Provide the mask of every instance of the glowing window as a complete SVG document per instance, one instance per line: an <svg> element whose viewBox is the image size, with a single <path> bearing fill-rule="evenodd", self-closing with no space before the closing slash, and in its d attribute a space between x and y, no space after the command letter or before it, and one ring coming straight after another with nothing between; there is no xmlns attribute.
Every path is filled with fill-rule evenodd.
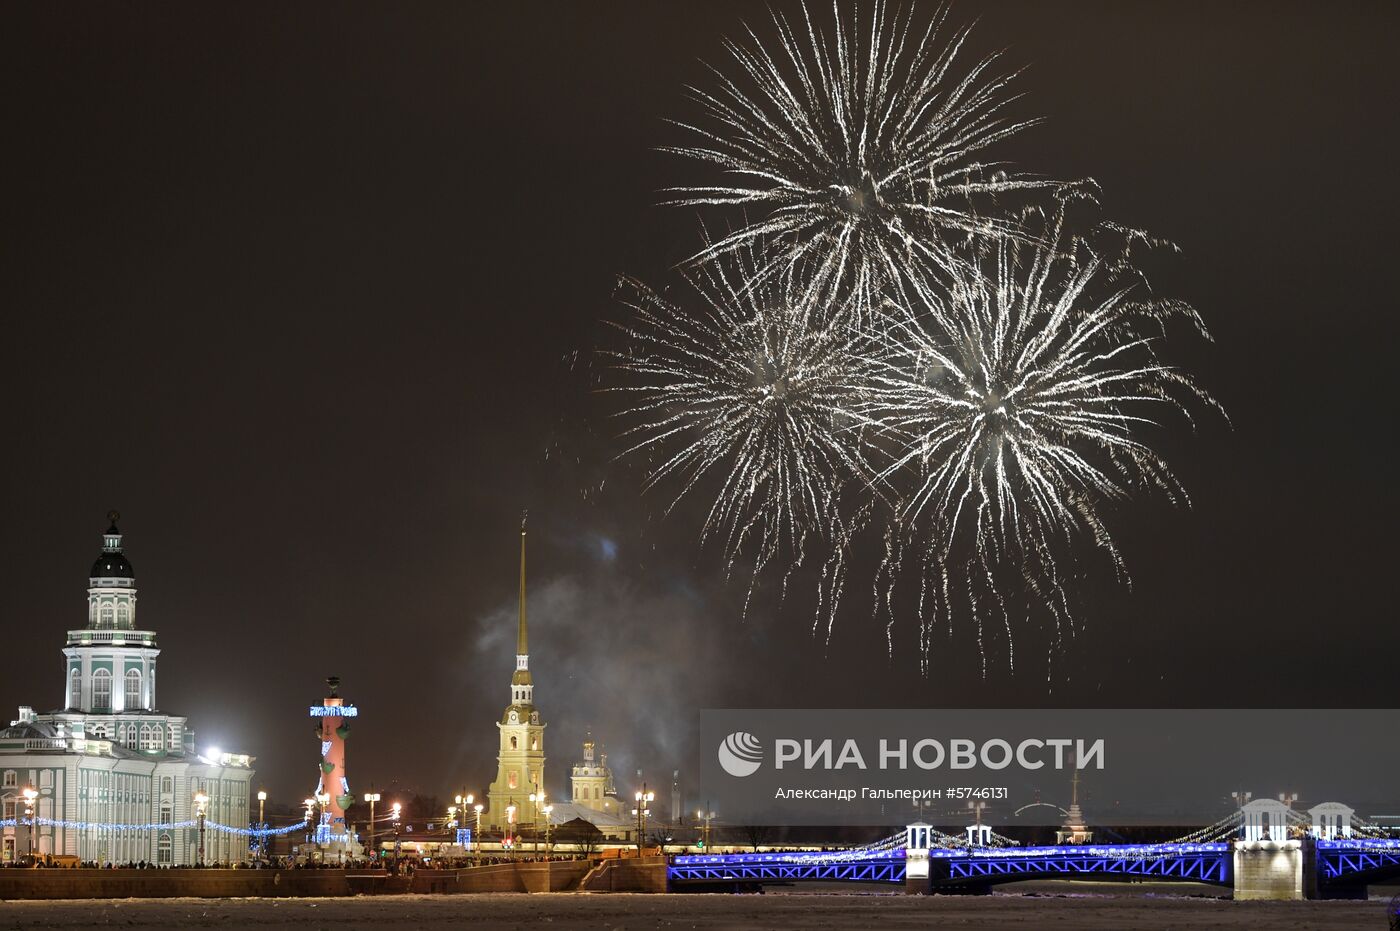
<svg viewBox="0 0 1400 931"><path fill-rule="evenodd" d="M110 671L104 669L98 669L93 674L92 682L93 692L93 710L109 710L111 706L112 686Z"/></svg>

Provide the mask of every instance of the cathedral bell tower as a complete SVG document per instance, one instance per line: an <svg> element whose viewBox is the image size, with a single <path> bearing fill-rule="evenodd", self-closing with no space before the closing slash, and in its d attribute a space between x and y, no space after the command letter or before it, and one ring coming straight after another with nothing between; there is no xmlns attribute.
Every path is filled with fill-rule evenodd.
<svg viewBox="0 0 1400 931"><path fill-rule="evenodd" d="M515 667L511 681L511 700L497 724L499 732L498 774L488 790L487 825L514 835L520 825L544 824L538 798L544 791L543 723L533 701L533 686L528 660L525 565L526 531L522 520L521 535L519 610ZM507 809L514 805L513 822ZM531 802L530 795L537 795L537 801Z"/></svg>

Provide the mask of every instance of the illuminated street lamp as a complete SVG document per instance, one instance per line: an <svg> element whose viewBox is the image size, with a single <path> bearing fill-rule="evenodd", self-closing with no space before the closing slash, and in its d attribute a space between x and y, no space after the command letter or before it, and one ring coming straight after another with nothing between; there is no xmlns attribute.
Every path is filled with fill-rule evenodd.
<svg viewBox="0 0 1400 931"><path fill-rule="evenodd" d="M550 839L550 832L551 828L550 815L553 809L553 805L546 805L540 809L545 817L546 851L547 855L551 850Z"/></svg>
<svg viewBox="0 0 1400 931"><path fill-rule="evenodd" d="M967 808L975 814L975 825L969 829L969 847L980 846L988 840L988 832L982 825L982 812L987 807L985 801L970 801Z"/></svg>
<svg viewBox="0 0 1400 931"><path fill-rule="evenodd" d="M512 804L507 806L506 810L507 816L507 835L512 858L516 856L514 837L514 828L516 809L516 805Z"/></svg>
<svg viewBox="0 0 1400 931"><path fill-rule="evenodd" d="M324 862L325 856L322 846L324 842L329 841L329 832L327 814L331 798L328 792L316 794L315 798L319 806L319 815L317 821L316 841L317 849Z"/></svg>
<svg viewBox="0 0 1400 931"><path fill-rule="evenodd" d="M265 803L267 799L267 792L263 790L258 790L257 797L259 804L258 834L259 840L259 859L265 858L266 854L266 843L267 839L265 817Z"/></svg>
<svg viewBox="0 0 1400 931"><path fill-rule="evenodd" d="M381 798L380 793L374 792L364 793L363 800L370 805L369 830L369 845L372 856L377 856L377 849L375 846L375 805Z"/></svg>
<svg viewBox="0 0 1400 931"><path fill-rule="evenodd" d="M532 824L534 825L534 852L538 853L539 816L541 808L545 802L545 793L540 790L527 796L532 804L533 810Z"/></svg>
<svg viewBox="0 0 1400 931"><path fill-rule="evenodd" d="M397 874L397 861L401 842L399 833L400 829L401 812L402 806L399 802L392 803L392 812L391 816L394 829L394 838L393 871Z"/></svg>
<svg viewBox="0 0 1400 931"><path fill-rule="evenodd" d="M454 800L456 804L461 812L461 823L465 823L468 816L469 809L473 806L474 800L474 795L467 792L456 795ZM479 835L479 813L478 816L478 822L473 836ZM470 843L466 851L470 854ZM480 811L481 806L476 806L477 811ZM462 824L458 824L459 829Z"/></svg>
<svg viewBox="0 0 1400 931"><path fill-rule="evenodd" d="M32 856L36 849L36 830L37 818L36 814L37 808L36 802L39 792L31 786L27 786L22 790L25 806L25 816L29 823L30 832L29 843L29 851Z"/></svg>
<svg viewBox="0 0 1400 931"><path fill-rule="evenodd" d="M702 848L709 852L711 848L710 841L711 822L715 817L715 811L704 810L695 812L697 820L703 821Z"/></svg>
<svg viewBox="0 0 1400 931"><path fill-rule="evenodd" d="M647 790L646 783L644 783L642 789L635 793L636 807L633 808L632 813L637 819L638 830L637 841L639 859L642 855L642 849L646 826L646 819L651 815L648 806L650 802L654 801L655 793Z"/></svg>
<svg viewBox="0 0 1400 931"><path fill-rule="evenodd" d="M210 798L202 791L198 791L194 797L198 827L197 865L203 867L205 854L205 825L207 804Z"/></svg>
<svg viewBox="0 0 1400 931"><path fill-rule="evenodd" d="M483 804L478 803L473 806L475 817L475 829L476 857L479 862L481 853L481 844L480 821L482 812L484 808Z"/></svg>

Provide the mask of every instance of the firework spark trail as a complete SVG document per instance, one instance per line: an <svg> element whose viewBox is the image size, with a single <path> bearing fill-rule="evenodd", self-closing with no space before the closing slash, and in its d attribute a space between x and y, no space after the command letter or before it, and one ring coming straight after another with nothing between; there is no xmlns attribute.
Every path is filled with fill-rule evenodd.
<svg viewBox="0 0 1400 931"><path fill-rule="evenodd" d="M914 258L949 271L959 263L954 245L970 238L1016 234L1016 223L996 213L980 214L973 204L1016 192L1047 190L1059 184L1005 171L999 162L981 160L986 149L1039 121L1008 118L1004 110L1018 97L1007 90L1015 74L994 74L997 53L960 70L959 54L970 30L966 27L939 41L947 10L940 10L922 31L913 23L913 5L902 9L877 0L867 20L854 11L849 22L833 7L833 25L824 33L804 4L797 24L775 11L776 45L770 51L750 28L747 43L726 42L736 74L710 68L719 87L712 91L691 87L690 94L705 117L693 123L677 122L695 141L662 149L723 171L723 183L672 188L670 204L739 207L755 217L695 255L700 263L761 243L769 253L762 275L806 264L820 276L853 283L857 289L878 288Z"/></svg>
<svg viewBox="0 0 1400 931"><path fill-rule="evenodd" d="M679 306L637 282L629 282L622 301L633 310L632 319L619 325L630 345L612 356L613 366L626 374L625 383L609 389L625 395L625 416L633 421L623 434L630 444L622 455L644 453L652 457L647 487L674 478L680 486L667 511L702 484L715 492L700 537L722 539L729 572L742 552L751 551L755 579L780 551L791 555L785 580L800 563L814 533L842 545L843 525L837 520L843 488L854 480L869 481L870 471L853 436L864 425L858 408L862 362L869 354L866 335L850 327L809 287L778 276L755 281L754 257L744 252L692 272L686 278L694 306Z"/></svg>
<svg viewBox="0 0 1400 931"><path fill-rule="evenodd" d="M1192 380L1161 361L1158 350L1170 321L1180 317L1208 339L1200 317L1187 304L1153 298L1125 264L1109 260L1065 233L1062 208L1034 241L1001 240L953 279L948 293L911 278L900 300L905 312L885 328L864 413L894 441L877 447L893 451L880 476L898 487L912 481L904 514L924 529L926 570L943 573L959 542L971 542L965 580L985 660L981 607L999 618L1013 650L1011 610L996 576L1012 567L1032 589L1044 591L1058 631L1072 623L1056 557L1079 537L1091 538L1122 574L1123 562L1099 512L1101 504L1124 497L1132 486L1152 486L1183 502L1186 495L1164 462L1139 434L1161 426L1158 413L1177 413L1189 420L1188 400L1215 404Z"/></svg>

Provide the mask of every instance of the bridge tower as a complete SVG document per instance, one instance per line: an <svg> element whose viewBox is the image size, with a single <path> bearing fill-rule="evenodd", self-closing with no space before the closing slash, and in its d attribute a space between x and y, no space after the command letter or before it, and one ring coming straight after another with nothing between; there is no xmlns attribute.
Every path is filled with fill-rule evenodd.
<svg viewBox="0 0 1400 931"><path fill-rule="evenodd" d="M1241 809L1243 838L1246 842L1279 841L1287 840L1289 836L1289 807L1283 802L1276 799L1261 798L1250 802Z"/></svg>
<svg viewBox="0 0 1400 931"><path fill-rule="evenodd" d="M1316 838L1324 840L1333 840L1352 837L1351 821L1354 814L1354 809L1344 804L1336 802L1325 802L1307 810L1312 822L1311 832Z"/></svg>
<svg viewBox="0 0 1400 931"><path fill-rule="evenodd" d="M905 857L905 893L925 895L932 893L932 881L930 869L930 850L931 826L923 822L916 822L906 826Z"/></svg>

